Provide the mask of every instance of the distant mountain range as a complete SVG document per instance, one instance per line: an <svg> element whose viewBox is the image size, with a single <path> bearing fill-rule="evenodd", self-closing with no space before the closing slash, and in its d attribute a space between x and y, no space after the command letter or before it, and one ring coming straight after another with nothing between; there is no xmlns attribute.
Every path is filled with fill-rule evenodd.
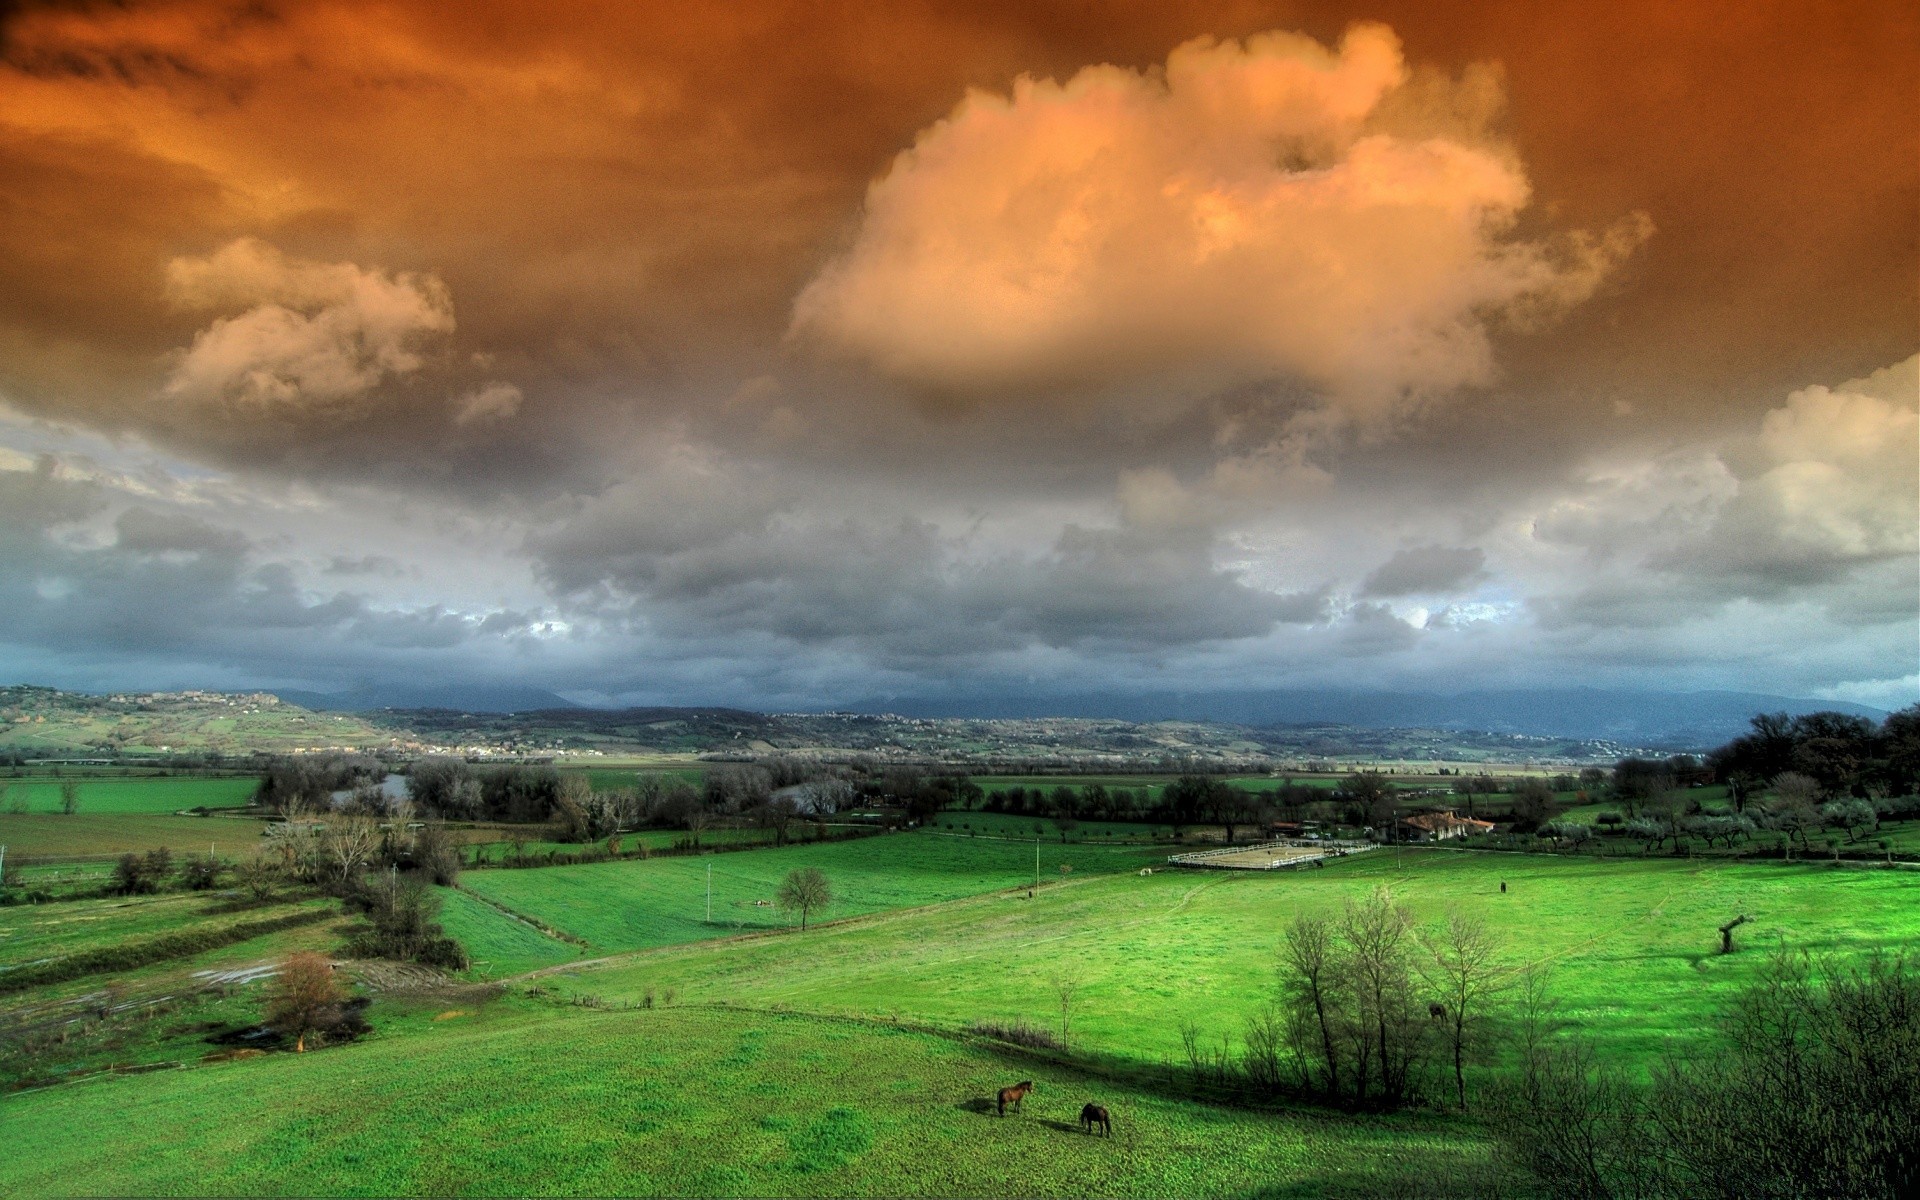
<svg viewBox="0 0 1920 1200"><path fill-rule="evenodd" d="M555 693L530 686L498 685L439 685L435 686L385 685L368 686L337 693L327 693L279 688L272 692L284 701L313 711L362 713L386 709L416 710L435 709L481 713L515 713L579 708L576 704Z"/></svg>
<svg viewBox="0 0 1920 1200"><path fill-rule="evenodd" d="M931 718L1016 719L1067 717L1131 721L1215 721L1256 727L1344 725L1364 729L1432 729L1602 740L1645 746L1705 747L1720 744L1744 731L1755 712L1841 711L1881 721L1887 713L1861 704L1732 691L1685 693L1570 688L1518 690L1478 690L1450 694L1336 690L1116 693L1077 693L1053 695L959 694L943 697L877 697L843 705L821 705L818 710ZM553 692L529 686L448 684L435 686L379 685L334 694L282 689L276 693L285 701L314 711L355 712L438 709L481 714L526 713L584 708Z"/></svg>
<svg viewBox="0 0 1920 1200"><path fill-rule="evenodd" d="M1227 722L1258 727L1335 724L1371 729L1418 728L1606 740L1645 746L1709 747L1743 733L1756 712L1842 711L1880 721L1886 712L1859 704L1730 691L1675 693L1572 688L1431 694L1351 691L1251 691L1198 693L1088 694L1024 697L997 695L870 699L849 707L853 711L920 717L1025 718L1045 716L1102 718L1142 722L1170 720Z"/></svg>

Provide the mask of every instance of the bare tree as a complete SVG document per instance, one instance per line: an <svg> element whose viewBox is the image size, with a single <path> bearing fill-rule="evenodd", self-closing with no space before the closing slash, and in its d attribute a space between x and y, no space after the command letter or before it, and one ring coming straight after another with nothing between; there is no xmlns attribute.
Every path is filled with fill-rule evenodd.
<svg viewBox="0 0 1920 1200"><path fill-rule="evenodd" d="M1062 1039L1063 1046L1070 1044L1070 1022L1072 1002L1079 987L1079 981L1069 969L1062 968L1051 977L1051 984L1060 1004Z"/></svg>
<svg viewBox="0 0 1920 1200"><path fill-rule="evenodd" d="M809 916L831 904L833 898L831 888L826 876L816 868L796 868L788 873L778 889L776 900L782 910L799 912L801 919L801 929L805 931Z"/></svg>
<svg viewBox="0 0 1920 1200"><path fill-rule="evenodd" d="M1290 1024L1296 1058L1301 1062L1304 1081L1314 1087L1313 1070L1304 1064L1316 1061L1320 1072L1319 1089L1329 1096L1339 1095L1340 1064L1335 1027L1340 1003L1338 970L1330 920L1323 916L1300 915L1295 917L1280 945L1283 986L1295 1018Z"/></svg>
<svg viewBox="0 0 1920 1200"><path fill-rule="evenodd" d="M1498 959L1499 940L1480 917L1451 912L1445 925L1423 938L1430 959L1423 970L1430 990L1439 997L1437 1018L1442 1021L1454 1071L1457 1103L1463 1112L1467 1108L1464 1069L1467 1055L1478 1041L1490 1001L1503 987Z"/></svg>
<svg viewBox="0 0 1920 1200"><path fill-rule="evenodd" d="M1350 974L1356 1009L1375 1060L1382 1100L1399 1101L1410 1092L1425 1030L1425 1012L1416 1013L1408 952L1412 941L1410 916L1383 887L1361 902L1349 901L1337 926L1351 958ZM1364 1087L1364 1073L1355 1081ZM1356 1099L1364 1101L1364 1093L1356 1092Z"/></svg>
<svg viewBox="0 0 1920 1200"><path fill-rule="evenodd" d="M330 819L322 836L323 852L328 874L344 886L359 874L372 860L381 843L381 834L378 822L371 817L341 814Z"/></svg>

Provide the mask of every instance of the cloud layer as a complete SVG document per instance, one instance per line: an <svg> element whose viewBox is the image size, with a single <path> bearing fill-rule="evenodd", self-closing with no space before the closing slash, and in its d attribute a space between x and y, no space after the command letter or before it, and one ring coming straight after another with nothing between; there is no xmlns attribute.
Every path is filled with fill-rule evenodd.
<svg viewBox="0 0 1920 1200"><path fill-rule="evenodd" d="M1670 5L1400 3L1003 5L963 0L855 8L760 0L725 7L149 0L81 5L0 5L0 451L0 673L57 683L338 687L426 672L608 697L796 705L945 686L990 690L1607 683L1904 696L1916 674L1915 163L1906 130L1920 71L1920 15L1893 0L1702 14Z"/></svg>

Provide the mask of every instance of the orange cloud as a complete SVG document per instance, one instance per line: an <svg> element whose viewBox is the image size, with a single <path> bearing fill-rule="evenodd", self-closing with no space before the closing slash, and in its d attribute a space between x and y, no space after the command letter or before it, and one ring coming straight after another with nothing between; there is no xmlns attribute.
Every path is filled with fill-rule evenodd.
<svg viewBox="0 0 1920 1200"><path fill-rule="evenodd" d="M350 263L320 263L290 258L271 245L250 238L237 240L206 258L175 258L167 268L168 297L181 307L205 309L244 307L244 313L215 319L178 358L164 389L166 396L192 404L258 411L284 409L353 410L387 377L412 373L423 365L418 343L429 335L450 333L455 325L451 299L444 284L434 276L364 270Z"/></svg>
<svg viewBox="0 0 1920 1200"><path fill-rule="evenodd" d="M1384 102L1410 78L1397 37L1384 25L1354 25L1334 52L1303 36L1268 32L1240 42L1202 38L1175 49L1162 72L1090 66L1064 83L1021 78L1008 96L977 90L918 139L869 190L859 236L797 298L791 330L911 383L990 390L1172 373L1222 384L1277 376L1303 379L1364 421L1390 416L1408 401L1492 377L1489 330L1499 317L1536 320L1585 299L1608 270L1649 232L1641 217L1599 238L1578 234L1548 242L1510 236L1531 189L1515 154L1477 129L1443 135L1412 106ZM1472 110L1447 88L1428 88L1421 103L1453 112Z"/></svg>

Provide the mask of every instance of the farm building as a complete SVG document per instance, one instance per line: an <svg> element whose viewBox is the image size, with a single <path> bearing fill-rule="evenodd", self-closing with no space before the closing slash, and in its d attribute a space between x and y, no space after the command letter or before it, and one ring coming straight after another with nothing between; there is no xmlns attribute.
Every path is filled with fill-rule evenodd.
<svg viewBox="0 0 1920 1200"><path fill-rule="evenodd" d="M1444 840L1471 834L1492 832L1495 823L1478 819L1457 816L1451 809L1439 812L1420 814L1402 819L1401 826L1408 840L1416 842Z"/></svg>

